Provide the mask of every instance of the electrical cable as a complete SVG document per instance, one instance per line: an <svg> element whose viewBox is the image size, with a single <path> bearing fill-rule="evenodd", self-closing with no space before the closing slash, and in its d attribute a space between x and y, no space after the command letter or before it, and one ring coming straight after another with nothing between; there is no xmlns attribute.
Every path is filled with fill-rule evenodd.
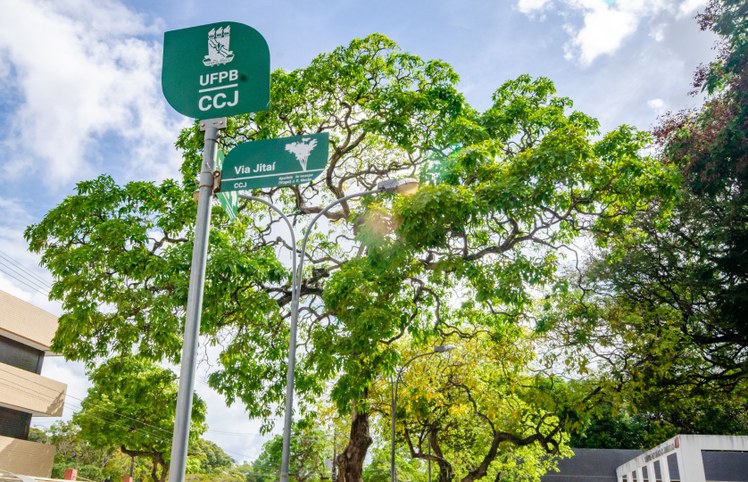
<svg viewBox="0 0 748 482"><path fill-rule="evenodd" d="M47 289L51 289L52 285L51 283L32 271L22 265L16 260L12 257L0 250L0 260L4 260L13 265L16 269L21 271L27 277L43 286Z"/></svg>
<svg viewBox="0 0 748 482"><path fill-rule="evenodd" d="M43 291L36 286L27 281L22 278L20 278L12 273L5 271L0 265L0 270L5 274L10 277L21 283L32 290L48 297L49 293Z"/></svg>

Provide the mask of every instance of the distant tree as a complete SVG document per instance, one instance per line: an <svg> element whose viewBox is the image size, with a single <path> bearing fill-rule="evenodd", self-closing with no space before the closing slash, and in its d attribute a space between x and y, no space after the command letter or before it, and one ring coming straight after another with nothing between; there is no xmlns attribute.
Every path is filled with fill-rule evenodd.
<svg viewBox="0 0 748 482"><path fill-rule="evenodd" d="M224 450L215 443L201 438L195 441L189 448L189 456L196 458L200 461L200 472L211 473L229 469L235 466L235 462L231 456L227 454Z"/></svg>
<svg viewBox="0 0 748 482"><path fill-rule="evenodd" d="M113 446L102 448L95 448L81 436L80 429L73 421L55 423L47 429L31 427L29 440L54 445L56 452L52 476L58 478L64 477L65 468L76 468L80 477L95 480L102 480L106 478L117 480L130 473L132 457L121 452L120 448ZM188 466L195 469L193 474L188 470L185 480L194 482L203 481L242 482L246 479L232 458L213 442L199 438L189 449ZM151 464L142 457L135 457L134 473L136 478L146 476L151 472Z"/></svg>
<svg viewBox="0 0 748 482"><path fill-rule="evenodd" d="M748 78L748 5L741 0L712 1L699 17L702 28L712 30L721 37L720 54L714 62L697 70L694 86L706 92L708 97L701 109L669 114L654 131L657 151L656 162L676 168L677 180L645 209L633 215L629 231L620 236L595 235L600 250L546 301L546 320L560 336L560 348L579 347L566 358L573 367L595 366L607 373L610 392L621 391L623 405L639 413L631 422L657 423L664 434L676 431L695 433L747 433L741 418L724 419L717 414L738 414L745 410L748 393L748 280Z"/></svg>
<svg viewBox="0 0 748 482"><path fill-rule="evenodd" d="M554 467L557 459L568 455L562 407L554 407L537 398L535 392L542 389L534 383L532 339L529 331L512 324L497 326L490 332L481 327L471 331L466 320L461 326L460 335L443 342L456 344L457 348L447 354L435 354L415 360L404 373L398 391L398 409L396 414L397 442L408 447L411 457L433 464L436 479L442 482L470 482L487 477L493 480L518 480L537 481L547 471ZM388 415L382 419L382 432L389 434L391 411L389 407L391 386L382 386L378 392L382 397L377 403ZM474 319L478 314L471 301L465 301L451 318L455 320L460 316Z"/></svg>
<svg viewBox="0 0 748 482"><path fill-rule="evenodd" d="M105 477L120 478L125 472L125 467L129 467L130 458L121 453L115 446L101 447L94 447L81 436L79 428L71 421L56 422L46 429L32 427L29 437L30 440L55 446L56 450L52 473L52 477L62 478L66 468L77 468L80 476L95 480L99 480Z"/></svg>
<svg viewBox="0 0 748 482"><path fill-rule="evenodd" d="M73 420L81 429L80 436L95 448L118 447L121 452L131 457L148 459L151 464L150 476L154 482L165 482L168 472L168 464L175 417L177 386L175 374L144 359L135 357L119 357L110 359L89 373L92 384L85 399L81 404L81 411L74 415ZM205 403L196 395L193 402L190 438L191 445L197 443L197 439L204 430Z"/></svg>
<svg viewBox="0 0 748 482"><path fill-rule="evenodd" d="M332 454L330 435L321 429L318 424L302 420L293 423L289 463L289 477L299 482L318 482L325 478L329 478L329 470L325 466L325 460L330 458ZM277 435L265 443L259 456L252 464L252 480L259 482L269 482L277 479L280 473L282 449L282 435Z"/></svg>

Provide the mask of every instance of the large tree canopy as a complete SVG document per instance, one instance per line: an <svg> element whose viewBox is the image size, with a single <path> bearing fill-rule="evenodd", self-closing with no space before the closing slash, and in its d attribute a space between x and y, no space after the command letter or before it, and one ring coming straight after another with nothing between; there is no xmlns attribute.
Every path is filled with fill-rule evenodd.
<svg viewBox="0 0 748 482"><path fill-rule="evenodd" d="M375 34L315 58L306 69L272 73L270 110L231 118L220 141L224 150L251 140L328 131L332 150L323 176L308 185L254 192L280 206L299 226L330 202L372 187L385 178L419 177L423 187L414 197L383 195L339 203L313 230L301 292L300 349L296 385L302 401L322 395L331 383L331 395L341 413L352 413L350 443L338 459L344 481L358 482L369 443L370 388L378 379L392 373L403 360L401 346L423 346L452 333L488 332L526 321L535 295L555 281L566 244L581 236L618 236L653 197L674 191L674 171L639 154L649 137L625 125L602 136L594 119L572 109L572 100L557 95L550 79L521 76L496 89L491 108L480 114L469 107L456 88L457 76L448 65L404 53L388 38ZM53 349L94 366L100 358L135 352L155 360L179 361L195 209L192 198L203 139L196 126L183 131L177 144L184 152L183 181L117 183L107 176L78 184L77 191L25 232L30 245L56 278L51 296L62 301L64 311ZM290 276L287 261L295 250L284 237L284 229L266 207L244 201L234 224L218 209L213 212L201 330L203 344L217 346L221 355L209 381L230 403L240 399L250 415L271 422L283 399Z"/></svg>
<svg viewBox="0 0 748 482"><path fill-rule="evenodd" d="M571 360L594 363L609 373L614 388L623 390L635 409L649 413L658 422L686 432L744 433L745 421L732 417L733 423L721 423L719 414L742 413L748 406L748 326L745 313L748 308L748 127L748 5L738 0L713 1L699 18L703 28L712 30L722 38L719 59L697 71L694 85L709 94L701 109L668 115L654 132L660 163L677 168L678 180L675 197L665 196L634 217L630 236L596 238L603 248L571 283L572 289L557 292L560 296L548 304L548 322L560 333L563 346L579 348ZM671 400L687 400L674 405Z"/></svg>

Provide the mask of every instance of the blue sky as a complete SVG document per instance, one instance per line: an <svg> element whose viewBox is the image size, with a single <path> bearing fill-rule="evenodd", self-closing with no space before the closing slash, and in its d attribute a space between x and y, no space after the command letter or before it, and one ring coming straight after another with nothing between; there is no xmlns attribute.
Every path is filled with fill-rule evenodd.
<svg viewBox="0 0 748 482"><path fill-rule="evenodd" d="M699 31L693 17L707 0L456 0L306 1L274 0L218 1L132 0L0 0L0 147L0 173L4 181L0 199L0 255L49 282L49 276L37 267L39 259L27 252L21 232L73 191L76 182L108 172L120 182L178 177L179 155L173 147L179 130L190 122L167 106L159 88L163 31L222 21L243 22L261 32L271 48L271 68L293 69L303 67L315 56L373 32L385 33L411 54L448 61L460 76L460 87L471 104L480 111L490 106L492 92L504 81L523 73L548 76L555 82L559 94L572 98L576 108L600 120L604 131L626 122L644 130L652 128L659 114L699 104L699 99L687 96L693 69L713 57L714 36ZM197 390L209 400L209 437L238 459L254 459L263 440L239 407L228 408L198 380ZM0 270L0 288L59 315L60 307L46 300L45 283L28 285L18 281L25 275ZM67 416L85 394L85 380L79 366L52 359L46 362L45 374L70 383Z"/></svg>

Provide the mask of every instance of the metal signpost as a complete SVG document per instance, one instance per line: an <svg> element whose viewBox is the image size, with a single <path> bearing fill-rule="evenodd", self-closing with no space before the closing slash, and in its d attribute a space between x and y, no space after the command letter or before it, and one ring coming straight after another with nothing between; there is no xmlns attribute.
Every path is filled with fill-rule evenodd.
<svg viewBox="0 0 748 482"><path fill-rule="evenodd" d="M258 188L296 185L311 182L324 171L328 161L329 147L329 137L327 133L314 134L256 141L242 144L231 150L224 160L221 176L221 194ZM288 475L292 416L295 363L296 336L302 268L297 268L297 255L294 251L293 263L291 317L289 336L289 349L280 482L288 482ZM246 199L262 202L277 212L287 224L292 238L292 245L296 248L296 240L292 222L286 217L278 207L263 199L245 195L239 195ZM303 266L305 245L312 227L319 215L309 224L299 255L298 265Z"/></svg>
<svg viewBox="0 0 748 482"><path fill-rule="evenodd" d="M185 472L194 385L194 378L206 265L218 135L218 131L226 127L226 116L267 109L269 102L269 50L265 41L257 31L245 25L233 22L222 22L165 33L162 78L162 88L166 99L173 108L184 115L202 120L200 126L206 135L199 183L197 215L189 285L175 424L169 470L169 482L183 482Z"/></svg>
<svg viewBox="0 0 748 482"><path fill-rule="evenodd" d="M324 170L328 161L328 152L329 142L327 133L314 134L249 142L237 146L229 152L224 161L221 177L221 192L239 191L259 188L295 185L311 182Z"/></svg>

